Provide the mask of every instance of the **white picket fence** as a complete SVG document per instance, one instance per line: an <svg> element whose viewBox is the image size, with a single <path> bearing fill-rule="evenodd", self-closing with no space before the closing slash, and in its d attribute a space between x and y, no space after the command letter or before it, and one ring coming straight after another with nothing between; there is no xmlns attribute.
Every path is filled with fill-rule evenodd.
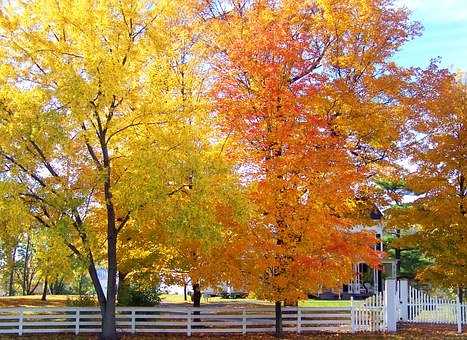
<svg viewBox="0 0 467 340"><path fill-rule="evenodd" d="M397 296L399 299L398 312L400 321L412 323L454 324L457 325L458 331L462 332L462 325L467 325L467 304L461 304L458 299L448 299L429 295L425 292L409 285L407 281L401 279L397 286Z"/></svg>
<svg viewBox="0 0 467 340"><path fill-rule="evenodd" d="M131 333L182 333L190 336L196 333L266 333L275 331L275 319L274 308L268 307L243 308L227 307L220 308L210 307L193 308L189 307L118 307L116 315L118 332ZM64 308L56 307L42 308L33 307L29 308L0 308L0 334L14 334L63 333L98 333L101 329L101 316L98 308L88 307L74 307ZM355 303L348 307L309 307L305 308L285 307L282 314L284 331L299 333L317 331L348 332L381 330L381 306L375 303Z"/></svg>
<svg viewBox="0 0 467 340"><path fill-rule="evenodd" d="M352 331L386 331L386 326L385 319L384 298L383 293L380 292L370 297L365 300L353 302L353 310L355 314L354 330Z"/></svg>

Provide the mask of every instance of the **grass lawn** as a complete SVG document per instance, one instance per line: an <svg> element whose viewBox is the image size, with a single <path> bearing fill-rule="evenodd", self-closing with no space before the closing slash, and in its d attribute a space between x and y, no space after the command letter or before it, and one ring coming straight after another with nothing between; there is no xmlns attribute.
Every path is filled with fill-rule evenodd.
<svg viewBox="0 0 467 340"><path fill-rule="evenodd" d="M217 304L240 305L260 305L264 306L273 305L273 303L266 301L262 300L250 299L224 299L220 297L212 297L207 300L202 298L201 304ZM346 307L350 306L350 300L303 300L299 302L299 307ZM180 304L184 303L191 304L191 299L188 295L188 300L184 301L183 295L169 294L161 294L161 300L163 304L168 304L175 303Z"/></svg>
<svg viewBox="0 0 467 340"><path fill-rule="evenodd" d="M305 300L299 301L299 307L350 307L350 300L314 300L308 299L310 300Z"/></svg>
<svg viewBox="0 0 467 340"><path fill-rule="evenodd" d="M44 307L65 306L67 300L72 300L78 297L75 295L47 295L47 301L41 301L41 295L32 295L30 296L0 297L0 307L30 307L39 306ZM207 300L203 298L202 301L202 305L211 304L231 305L240 306L244 305L249 306L261 305L262 306L272 306L273 303L266 301L246 298L244 299L224 299L220 297L212 297ZM346 300L304 300L299 302L299 307L345 307L350 306L350 301ZM187 301L185 303L183 295L168 294L161 295L161 304L184 304L191 305L191 300L189 296Z"/></svg>
<svg viewBox="0 0 467 340"><path fill-rule="evenodd" d="M209 299L201 298L201 304L219 304L240 305L244 304L247 305L272 305L271 302L253 299L246 298L242 299L226 299L219 297L210 297ZM184 296L175 294L161 294L161 300L162 304L174 304L172 303L181 304L185 304L190 305L192 304L191 297L187 295L187 301L184 301Z"/></svg>
<svg viewBox="0 0 467 340"><path fill-rule="evenodd" d="M67 299L71 300L76 298L76 295L48 295L46 301L41 301L41 295L30 295L28 296L14 296L0 297L0 307L32 307L36 306L47 307L56 307L65 306Z"/></svg>

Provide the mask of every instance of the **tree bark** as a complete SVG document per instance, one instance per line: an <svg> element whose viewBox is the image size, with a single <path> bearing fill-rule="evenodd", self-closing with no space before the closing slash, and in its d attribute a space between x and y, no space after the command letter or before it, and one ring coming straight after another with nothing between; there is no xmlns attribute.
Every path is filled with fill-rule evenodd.
<svg viewBox="0 0 467 340"><path fill-rule="evenodd" d="M200 307L201 297L200 285L197 283L195 284L193 284L193 296L192 294L193 307L198 308ZM195 323L199 323L200 321L199 316L198 318L194 318L193 320ZM194 315L200 315L200 312L198 311L194 311ZM198 325L194 325L195 328L197 328L200 326Z"/></svg>
<svg viewBox="0 0 467 340"><path fill-rule="evenodd" d="M78 295L81 296L82 294L82 285L83 277L81 276L79 277L78 288Z"/></svg>
<svg viewBox="0 0 467 340"><path fill-rule="evenodd" d="M105 308L102 320L102 331L101 338L107 340L112 340L117 339L115 316L116 298L117 256L117 239L116 218L115 209L113 203L113 198L111 190L111 176L110 159L107 146L105 139L105 133L100 134L100 140L102 152L104 169L105 169L104 190L104 195L106 203L107 219L107 292Z"/></svg>
<svg viewBox="0 0 467 340"><path fill-rule="evenodd" d="M187 284L188 283L184 282L184 301L187 301Z"/></svg>
<svg viewBox="0 0 467 340"><path fill-rule="evenodd" d="M28 234L27 236L27 243L24 261L23 274L22 287L22 291L23 295L27 295L29 289L28 288L28 283L29 269L28 267L29 257L30 239Z"/></svg>
<svg viewBox="0 0 467 340"><path fill-rule="evenodd" d="M106 302L106 298L99 280L94 262L92 256L91 257L87 259L89 260L88 271L90 275L98 300L99 305L101 309L101 314L103 317L103 312L105 309Z"/></svg>
<svg viewBox="0 0 467 340"><path fill-rule="evenodd" d="M396 249L395 247L395 251L396 269L396 279L400 278L401 268L401 250L398 246ZM396 232L396 236L399 240L400 236L400 229L397 229Z"/></svg>
<svg viewBox="0 0 467 340"><path fill-rule="evenodd" d="M276 301L275 304L275 336L278 338L282 337L283 330L282 327L282 302L280 301Z"/></svg>
<svg viewBox="0 0 467 340"><path fill-rule="evenodd" d="M121 271L118 271L118 279L117 300L118 304L124 306L128 305L129 299L129 286L125 280L125 279L128 274Z"/></svg>
<svg viewBox="0 0 467 340"><path fill-rule="evenodd" d="M8 287L8 294L9 296L13 296L14 294L14 278L16 258L16 251L17 247L16 244L13 248L10 261L11 261L10 265L10 269Z"/></svg>
<svg viewBox="0 0 467 340"><path fill-rule="evenodd" d="M43 291L41 299L42 301L46 301L47 292L48 286L48 278L46 277L44 281L44 284Z"/></svg>
<svg viewBox="0 0 467 340"><path fill-rule="evenodd" d="M28 287L28 291L27 295L33 295L38 286L40 282L40 278L39 277L34 285L32 282L33 276L31 276L31 280L29 282Z"/></svg>

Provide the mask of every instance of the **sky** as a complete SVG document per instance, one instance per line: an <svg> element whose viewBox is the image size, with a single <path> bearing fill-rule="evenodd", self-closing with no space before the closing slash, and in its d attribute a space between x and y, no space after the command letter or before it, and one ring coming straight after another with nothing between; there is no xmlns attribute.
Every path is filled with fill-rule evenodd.
<svg viewBox="0 0 467 340"><path fill-rule="evenodd" d="M398 4L405 6L412 11L412 19L421 22L424 27L423 35L406 44L394 59L399 64L403 66L419 66L423 67L427 66L432 58L441 57L441 65L455 71L462 70L467 72L467 0L397 0Z"/></svg>

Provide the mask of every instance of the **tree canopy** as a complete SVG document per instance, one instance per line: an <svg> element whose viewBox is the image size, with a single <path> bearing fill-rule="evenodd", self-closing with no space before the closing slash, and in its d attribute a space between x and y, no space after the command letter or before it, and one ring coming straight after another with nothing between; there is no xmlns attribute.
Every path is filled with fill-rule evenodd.
<svg viewBox="0 0 467 340"><path fill-rule="evenodd" d="M467 282L466 259L467 222L466 201L467 188L465 178L466 174L467 142L465 129L466 121L466 102L467 87L463 81L452 76L440 78L431 88L429 79L437 70L433 69L425 74L426 96L421 104L420 112L409 121L409 132L416 141L405 148L405 157L410 160L410 169L404 169L407 185L415 194L416 200L409 205L394 208L390 213L390 223L408 229L408 234L400 241L401 245L418 246L434 262L420 273L424 280L446 287L465 286Z"/></svg>
<svg viewBox="0 0 467 340"><path fill-rule="evenodd" d="M374 205L378 180L396 172L406 186L421 195L411 207L390 213L393 225L418 227L413 237L423 252L435 259L429 275L461 284L465 283L465 85L434 64L427 70L399 67L392 59L403 44L421 33L420 25L409 20L409 12L391 0L291 0L275 1L257 0L121 1L117 0L35 1L3 3L0 9L0 218L0 240L12 263L18 243L34 240L36 259L45 264L39 269L43 277L56 276L58 253L69 252L60 260L86 267L97 295L102 315L103 339L116 339L115 318L117 278L152 285L160 280L191 280L207 285L231 283L272 301L292 303L322 286L336 287L352 279L352 264L364 261L376 267L383 254L374 250L375 236L357 226L370 223L366 207ZM418 172L409 174L393 171L403 158L415 164ZM108 276L105 293L96 274L99 267L107 268Z"/></svg>

